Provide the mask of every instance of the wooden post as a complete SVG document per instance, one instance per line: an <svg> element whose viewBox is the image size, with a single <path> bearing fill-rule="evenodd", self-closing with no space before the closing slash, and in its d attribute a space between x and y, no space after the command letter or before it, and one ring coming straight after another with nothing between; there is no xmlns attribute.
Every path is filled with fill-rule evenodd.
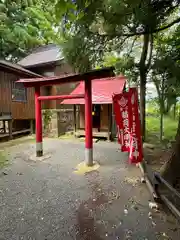
<svg viewBox="0 0 180 240"><path fill-rule="evenodd" d="M31 134L34 134L34 123L32 119L30 121L30 128Z"/></svg>
<svg viewBox="0 0 180 240"><path fill-rule="evenodd" d="M6 122L7 121L3 120L3 128L5 134L6 132Z"/></svg>
<svg viewBox="0 0 180 240"><path fill-rule="evenodd" d="M43 152L42 135L42 120L41 105L41 101L37 99L40 95L40 88L38 85L35 89L35 111L36 127L36 156L39 157L43 156Z"/></svg>
<svg viewBox="0 0 180 240"><path fill-rule="evenodd" d="M79 104L76 108L77 114L77 116L76 121L77 119L76 123L77 131L80 127L80 106Z"/></svg>
<svg viewBox="0 0 180 240"><path fill-rule="evenodd" d="M77 123L76 118L76 105L73 106L74 112L73 110L74 116L74 132L75 134L77 129L77 125L76 121Z"/></svg>
<svg viewBox="0 0 180 240"><path fill-rule="evenodd" d="M10 141L13 137L12 134L12 119L8 120L8 127L9 137Z"/></svg>
<svg viewBox="0 0 180 240"><path fill-rule="evenodd" d="M92 132L92 85L91 80L85 80L85 160L88 166L92 166L93 164L93 149Z"/></svg>
<svg viewBox="0 0 180 240"><path fill-rule="evenodd" d="M111 137L112 123L112 106L111 108L110 104L108 104L108 141L111 141Z"/></svg>

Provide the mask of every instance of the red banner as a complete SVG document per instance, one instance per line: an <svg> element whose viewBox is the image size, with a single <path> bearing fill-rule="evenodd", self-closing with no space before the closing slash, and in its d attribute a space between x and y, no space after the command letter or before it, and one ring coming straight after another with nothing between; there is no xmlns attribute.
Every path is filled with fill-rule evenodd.
<svg viewBox="0 0 180 240"><path fill-rule="evenodd" d="M131 88L130 87L129 92L125 92L121 94L114 95L113 98L114 109L116 124L117 122L118 137L118 141L121 146L121 151L125 152L129 152L129 159L130 163L137 163L141 162L143 158L142 149L141 133L140 122L138 107L138 93L136 88Z"/></svg>
<svg viewBox="0 0 180 240"><path fill-rule="evenodd" d="M129 117L130 127L130 144L129 159L131 163L138 163L142 161L143 157L142 148L141 129L139 113L138 100L138 93L136 88L130 88L129 91Z"/></svg>
<svg viewBox="0 0 180 240"><path fill-rule="evenodd" d="M121 151L125 152L129 152L129 128L128 109L128 95L129 95L126 91L125 93L116 95L113 96L113 100L115 117L117 125L118 137L118 141L121 146Z"/></svg>

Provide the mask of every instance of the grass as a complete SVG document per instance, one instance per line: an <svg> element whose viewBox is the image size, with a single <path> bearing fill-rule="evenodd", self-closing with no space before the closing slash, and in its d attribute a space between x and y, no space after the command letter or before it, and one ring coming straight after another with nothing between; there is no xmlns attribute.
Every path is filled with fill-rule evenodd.
<svg viewBox="0 0 180 240"><path fill-rule="evenodd" d="M18 144L26 143L35 142L35 138L32 136L25 136L27 137L17 138L10 141L2 142L0 142L0 169L2 169L2 168L7 166L8 164L9 166L9 161L7 157L6 150L8 151L9 148L15 146L20 145Z"/></svg>
<svg viewBox="0 0 180 240"><path fill-rule="evenodd" d="M16 138L10 141L4 141L0 142L0 151L6 148L7 148L15 146L19 144L26 143L35 142L35 136L26 136L22 137Z"/></svg>
<svg viewBox="0 0 180 240"><path fill-rule="evenodd" d="M163 138L161 142L160 139L160 115L157 110L157 106L150 106L146 111L146 142L152 144L154 146L153 150L147 147L144 150L145 157L148 161L148 164L151 164L152 169L156 171L159 171L160 169L166 161L170 153L169 150L169 147L170 149L172 142L170 141L175 140L176 135L178 123L178 119L175 120L172 116L172 114L163 117Z"/></svg>
<svg viewBox="0 0 180 240"><path fill-rule="evenodd" d="M159 143L160 143L159 136L160 138L160 118L156 116L151 115L146 117L146 130L147 142L154 143L154 144ZM176 134L178 122L178 120L174 120L173 118L166 116L164 118L164 129L163 142L167 142L166 143L172 140L174 140Z"/></svg>
<svg viewBox="0 0 180 240"><path fill-rule="evenodd" d="M0 169L1 169L6 166L7 166L9 162L6 156L4 151L0 151Z"/></svg>

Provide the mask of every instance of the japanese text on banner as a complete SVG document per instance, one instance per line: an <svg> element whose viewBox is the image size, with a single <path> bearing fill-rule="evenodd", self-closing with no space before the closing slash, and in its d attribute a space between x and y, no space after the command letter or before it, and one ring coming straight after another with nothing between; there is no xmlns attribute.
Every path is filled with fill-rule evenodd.
<svg viewBox="0 0 180 240"><path fill-rule="evenodd" d="M122 93L124 94L119 94L114 96L113 100L114 106L115 119L116 119L118 134L118 141L121 145L121 151L129 151L129 128L128 109L128 93Z"/></svg>
<svg viewBox="0 0 180 240"><path fill-rule="evenodd" d="M142 153L142 148L141 131L139 114L138 105L138 93L136 88L130 88L129 91L129 102L128 100L129 106L129 114L130 130L130 142L129 159L131 163L137 163L141 162L143 158Z"/></svg>

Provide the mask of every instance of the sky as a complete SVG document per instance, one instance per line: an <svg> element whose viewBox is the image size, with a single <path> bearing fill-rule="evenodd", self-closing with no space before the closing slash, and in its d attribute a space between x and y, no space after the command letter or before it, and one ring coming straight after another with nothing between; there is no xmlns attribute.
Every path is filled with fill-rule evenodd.
<svg viewBox="0 0 180 240"><path fill-rule="evenodd" d="M146 86L146 99L149 100L154 98L157 97L157 93L156 88L154 84L155 83L147 83Z"/></svg>

